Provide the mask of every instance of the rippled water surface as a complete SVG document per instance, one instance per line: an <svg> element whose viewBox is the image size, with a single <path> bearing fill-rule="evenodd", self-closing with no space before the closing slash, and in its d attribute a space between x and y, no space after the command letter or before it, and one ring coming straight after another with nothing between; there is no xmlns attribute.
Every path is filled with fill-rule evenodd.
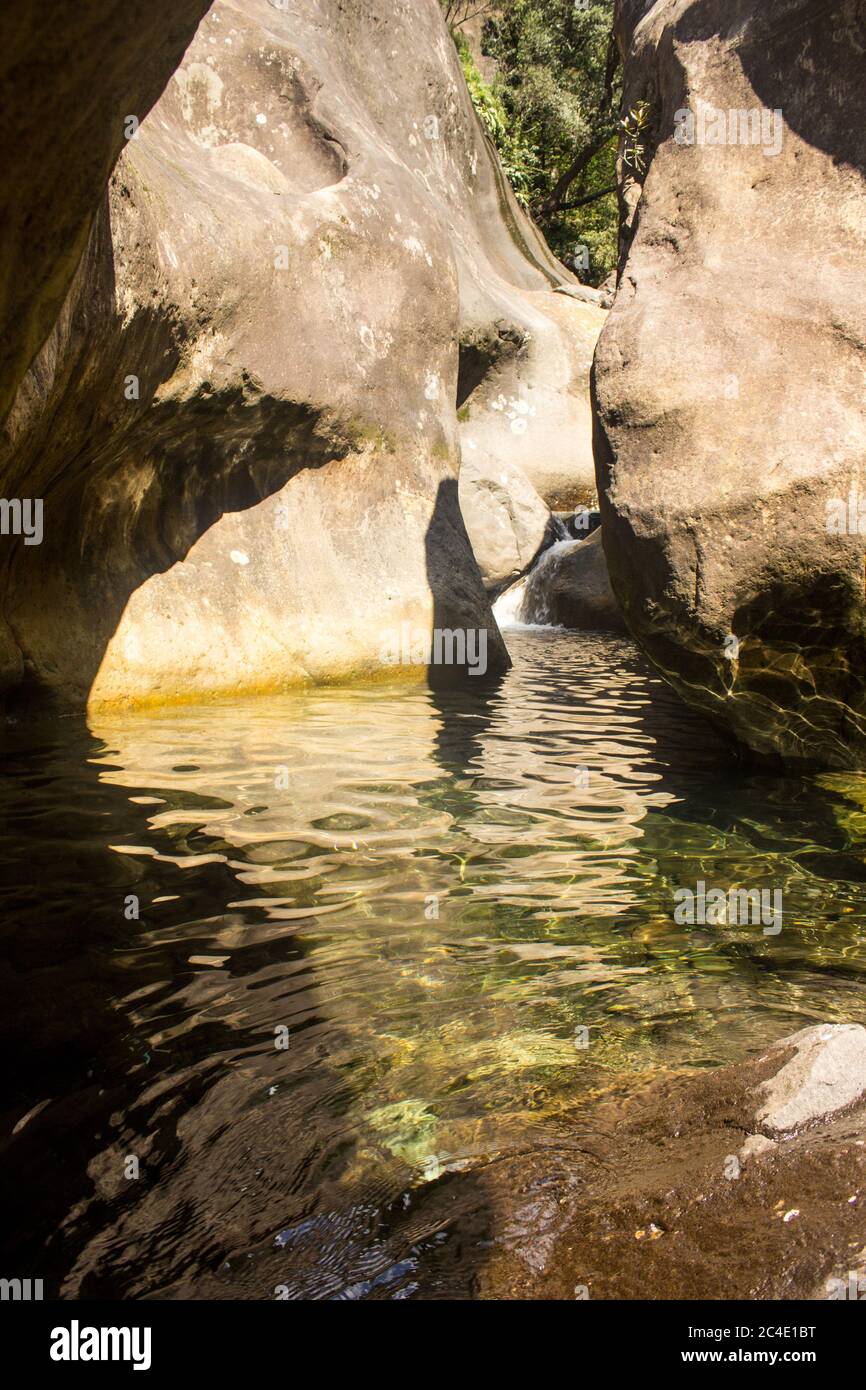
<svg viewBox="0 0 866 1390"><path fill-rule="evenodd" d="M627 640L528 630L508 634L515 668L497 685L451 695L404 687L324 691L143 716L17 724L7 728L3 775L3 947L0 977L4 1053L3 1168L13 1207L3 1222L6 1273L44 1278L51 1297L396 1297L471 1293L492 1245L518 1240L530 1264L544 1245L543 1223L503 1228L460 1196L466 1176L505 1157L568 1143L569 1110L626 1076L724 1063L817 1019L865 1021L866 780L854 777L782 778L743 772L723 744L651 675ZM672 894L702 879L710 885L782 888L785 926L776 938L752 926L676 927Z"/></svg>

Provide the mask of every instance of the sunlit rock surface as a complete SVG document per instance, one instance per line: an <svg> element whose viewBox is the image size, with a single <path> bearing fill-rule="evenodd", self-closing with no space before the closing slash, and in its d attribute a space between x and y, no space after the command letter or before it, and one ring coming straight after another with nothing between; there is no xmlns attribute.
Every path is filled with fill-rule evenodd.
<svg viewBox="0 0 866 1390"><path fill-rule="evenodd" d="M68 299L11 412L2 452L5 495L44 497L44 540L38 547L7 540L7 682L20 677L99 703L155 702L391 673L396 646L415 670L424 640L437 628L484 632L489 671L507 663L458 507L459 429L477 428L482 451L487 430L489 373L527 428L504 431L515 466L547 453L556 434L561 468L587 446L586 321L600 311L552 292L568 278L516 205L474 115L451 41L436 2L348 4L325 0L289 10L259 0L221 0L209 11L162 97L123 152ZM457 425L458 373L467 421Z"/></svg>
<svg viewBox="0 0 866 1390"><path fill-rule="evenodd" d="M866 382L866 206L862 149L866 4L853 0L817 6L806 0L661 0L653 6L626 4L619 19L625 37L637 21L626 69L626 105L649 102L650 126L642 139L649 171L626 188L625 257L618 294L599 343L595 365L599 483L611 580L634 634L678 691L760 754L836 766L862 765L866 756L864 585ZM760 143L742 143L744 126ZM690 133L682 112L696 117Z"/></svg>
<svg viewBox="0 0 866 1390"><path fill-rule="evenodd" d="M487 460L477 460L471 449L464 451L459 480L459 498L461 510L485 586L492 592L500 590L527 570L553 532L554 524L548 509L522 470L491 457Z"/></svg>
<svg viewBox="0 0 866 1390"><path fill-rule="evenodd" d="M603 309L559 293L536 292L522 296L517 321L513 294L505 317L491 326L486 321L482 330L463 330L457 396L464 458L472 458L474 469L497 478L504 463L518 467L551 510L569 511L586 504L595 497L590 378L594 350L607 315Z"/></svg>

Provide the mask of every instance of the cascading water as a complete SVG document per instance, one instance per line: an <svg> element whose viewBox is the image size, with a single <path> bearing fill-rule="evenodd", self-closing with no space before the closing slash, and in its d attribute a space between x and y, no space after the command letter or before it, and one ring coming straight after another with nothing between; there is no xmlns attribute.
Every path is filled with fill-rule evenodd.
<svg viewBox="0 0 866 1390"><path fill-rule="evenodd" d="M552 576L558 558L574 544L572 537L555 542L543 552L532 568L514 584L500 595L493 606L493 612L500 629L520 627L550 627L559 625L552 623L548 593L548 582Z"/></svg>

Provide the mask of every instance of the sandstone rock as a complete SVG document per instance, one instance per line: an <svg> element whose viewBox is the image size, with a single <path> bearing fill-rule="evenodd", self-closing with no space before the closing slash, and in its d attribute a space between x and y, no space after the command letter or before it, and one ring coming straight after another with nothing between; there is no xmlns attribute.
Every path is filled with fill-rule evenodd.
<svg viewBox="0 0 866 1390"><path fill-rule="evenodd" d="M627 186L623 265L618 292L598 346L594 371L599 485L611 579L632 632L678 691L760 755L837 766L860 765L866 757L866 608L859 498L866 495L866 396L863 389L866 336L864 130L863 40L866 0L837 0L820 7L803 0L659 0L652 8L633 0L619 12L624 36L636 25L626 68L626 105L649 101L648 173ZM710 143L723 127L727 144ZM713 127L711 109L724 115Z"/></svg>
<svg viewBox="0 0 866 1390"><path fill-rule="evenodd" d="M576 286L556 286L556 292L565 294L571 297L597 306L604 309L610 309L614 293L610 291L581 284Z"/></svg>
<svg viewBox="0 0 866 1390"><path fill-rule="evenodd" d="M602 630L625 631L625 625L608 577L601 530L596 530L586 541L562 540L546 551L528 577L521 612L521 620L528 623L546 623L581 630Z"/></svg>
<svg viewBox="0 0 866 1390"><path fill-rule="evenodd" d="M575 279L565 286L581 298L539 291L521 296L518 315L513 294L506 313L490 327L488 311L482 329L464 330L461 335L461 370L458 382L458 408L464 457L474 457L477 466L493 476L506 464L520 469L550 509L572 509L593 499L596 491L592 446L592 411L589 383L593 354L606 314L596 303L583 302L583 288Z"/></svg>
<svg viewBox="0 0 866 1390"><path fill-rule="evenodd" d="M762 1102L755 1116L762 1127L774 1134L789 1133L831 1116L866 1098L866 1029L859 1025L823 1025L804 1029L781 1041L774 1050L794 1051L794 1055L761 1087Z"/></svg>
<svg viewBox="0 0 866 1390"><path fill-rule="evenodd" d="M475 557L488 591L495 592L516 579L530 566L550 534L551 518L548 509L520 469L506 464L490 470L491 459L477 459L472 450L467 450L462 459L458 490L461 510Z"/></svg>
<svg viewBox="0 0 866 1390"><path fill-rule="evenodd" d="M5 269L0 284L0 424L5 416L20 381L55 322L85 246L91 221L103 195L109 173L126 141L128 116L143 120L171 76L208 5L208 0L90 0L84 5L6 5L0 14L0 126L4 152L0 188L0 261Z"/></svg>
<svg viewBox="0 0 866 1390"><path fill-rule="evenodd" d="M570 279L518 207L476 119L437 1L356 3L320 0L291 10L258 0L216 0L161 98L124 150L58 321L19 391L0 448L4 495L45 498L45 540L38 548L9 543L3 607L23 668L32 682L99 704L189 699L348 677L394 675L393 648L417 652L435 628L484 631L490 671L507 663L458 507L459 432L508 467L550 456L562 486L587 434L586 365L601 312L550 292Z"/></svg>

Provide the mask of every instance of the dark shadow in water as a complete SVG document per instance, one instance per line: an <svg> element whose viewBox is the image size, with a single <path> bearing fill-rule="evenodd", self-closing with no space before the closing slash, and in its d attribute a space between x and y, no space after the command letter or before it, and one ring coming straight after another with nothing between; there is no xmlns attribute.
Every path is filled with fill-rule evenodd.
<svg viewBox="0 0 866 1390"><path fill-rule="evenodd" d="M289 921L275 928L249 900L283 892L243 882L230 861L244 856L213 821L153 825L131 795L170 797L168 810L220 811L219 797L152 786L122 742L116 759L129 785L119 786L100 777L112 753L76 718L8 730L0 788L0 853L4 868L0 1036L8 1066L0 1152L9 1204L2 1235L5 1277L43 1278L50 1297L77 1264L72 1284L81 1296L266 1297L283 1281L300 1297L469 1296L484 1284L492 1242L501 1238L509 1203L486 1164L423 1182L364 1127L365 1112L404 1094L372 1077L365 1030L376 1031L376 1008L345 972L329 982L371 1009L350 1017L357 1030L344 1036L315 978L315 951ZM585 655L569 666L561 634L554 638L563 662L537 660L507 676L429 692L437 718L433 756L447 775L423 779L417 797L452 818L460 848L460 823L485 814L482 778L496 760L495 740L525 741L538 716L540 776L549 748L560 757L564 728L597 747L634 729L642 782L676 797L660 811L649 809L627 853L645 865L647 887L685 855L711 853L731 830L761 842L790 836L789 802L804 802L801 822L826 851L819 872L845 868L844 838L820 792L800 780L746 777L705 727L656 676L626 689L647 667L629 641L573 635ZM284 1056L275 1053L269 1031L293 1002L304 1018ZM221 969L190 966L190 955L219 953L218 932L234 924L244 926ZM771 942L756 969L814 969L815 951L788 965ZM611 923L611 938L645 922L641 901ZM120 1165L129 1151L143 1155L143 1183L124 1182ZM368 949L390 960L388 906ZM336 936L370 927L348 914L333 919ZM124 899L132 892L141 897L141 922L124 919ZM414 938L426 948L449 940L440 926ZM213 853L224 860L181 867L168 861ZM190 762L179 723L175 761ZM162 860L110 848L144 845ZM154 897L173 894L178 900L150 910ZM264 1099L274 1085L287 1103ZM397 931L395 966L405 964ZM45 1101L16 1135L12 1129Z"/></svg>
<svg viewBox="0 0 866 1390"><path fill-rule="evenodd" d="M110 750L90 733L80 715L5 729L0 798L0 903L0 1047L8 1061L0 1111L0 1165L6 1197L0 1252L4 1276L43 1279L46 1298L55 1298L78 1258L86 1252L75 1279L79 1298L119 1298L160 1282L162 1244L171 1236L183 1192L190 1121L218 1133L232 1118L227 1092L239 1054L246 1056L245 1079L232 1091L239 1111L274 1084L293 1084L285 1066L322 1077L326 1062L314 1037L318 1004L305 945L290 928L232 947L224 987L242 1000L247 989L257 991L248 1026L207 1007L190 1015L188 992L197 986L191 955L212 953L214 917L234 902L250 926L263 914L242 900L259 896L224 862L185 867L111 848L144 844L166 856L178 852L179 839L147 824L144 811L129 796L162 792L158 786L116 786L99 775L111 767ZM161 1182L165 1185L164 1221L138 1232L134 1251L99 1244L116 1233ZM228 1254L229 1232L189 1232L190 1297L196 1281ZM287 982L303 999L304 1025L292 1029L291 1052L275 1051L272 1030L282 1019ZM205 1162L187 1178L186 1210L206 1209L214 1173ZM141 1159L141 1180L127 1180L122 1167L129 1152ZM129 894L140 899L140 919L125 917ZM185 761L179 735L176 761ZM157 907L154 898L176 896Z"/></svg>

